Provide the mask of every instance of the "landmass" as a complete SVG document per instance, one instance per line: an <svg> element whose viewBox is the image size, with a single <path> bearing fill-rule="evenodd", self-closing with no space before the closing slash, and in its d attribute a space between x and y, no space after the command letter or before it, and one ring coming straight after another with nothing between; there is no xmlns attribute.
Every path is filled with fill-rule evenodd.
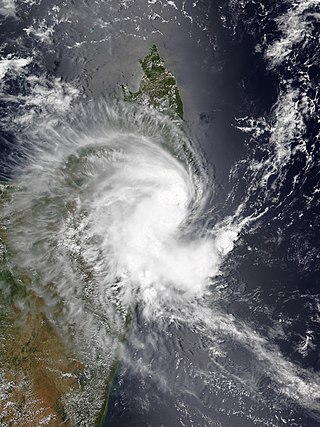
<svg viewBox="0 0 320 427"><path fill-rule="evenodd" d="M166 67L163 58L161 58L156 45L153 44L145 58L139 61L143 72L143 76L141 80L139 89L136 93L131 91L125 86L123 86L124 98L126 101L135 102L139 104L153 107L162 113L167 115L179 125L182 123L183 117L183 105L175 77Z"/></svg>
<svg viewBox="0 0 320 427"><path fill-rule="evenodd" d="M0 378L0 426L5 427L34 427L47 426L54 427L63 426L68 427L91 426L91 421L86 421L84 416L71 417L69 400L72 396L81 397L81 393L90 381L95 381L97 377L68 343L48 317L44 300L35 293L30 285L32 272L24 271L15 264L15 255L8 236L8 225L11 219L2 214L4 206L9 203L13 193L20 191L11 183L1 183L0 188L0 363L1 367ZM155 109L168 116L180 126L183 120L183 105L175 78L166 68L164 61L160 56L157 47L153 45L144 59L139 61L144 72L138 92L131 92L127 87L123 87L125 101L145 105ZM91 419L95 419L95 425L101 426L107 409L109 393L118 365L116 358L110 365L109 374L100 380L104 382L98 401L99 408L91 407ZM124 340L127 329L130 325L132 315L128 314L123 332L118 338ZM77 262L80 269L85 269L84 276L90 281L90 273L79 258ZM90 375L86 374L90 369Z"/></svg>

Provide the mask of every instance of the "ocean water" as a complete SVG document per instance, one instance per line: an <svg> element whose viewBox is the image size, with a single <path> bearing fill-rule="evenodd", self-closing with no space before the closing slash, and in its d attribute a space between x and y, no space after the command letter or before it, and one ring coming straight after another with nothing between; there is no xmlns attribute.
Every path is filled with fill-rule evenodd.
<svg viewBox="0 0 320 427"><path fill-rule="evenodd" d="M318 72L318 33L319 3L313 0L278 2L228 1L153 1L57 2L42 0L5 2L0 3L1 25L1 179L18 189L2 211L16 265L31 273L30 289L44 302L46 316L87 367L85 384L80 392L70 396L64 407L74 426L93 426L113 360L120 362L112 386L105 426L317 426L319 422L319 232ZM121 103L121 83L137 89L142 75L138 62L155 42L169 69L175 75L186 112L182 129L151 108ZM5 381L0 385L4 403L11 405ZM19 302L22 312L30 310L26 297ZM19 425L18 414L12 413L12 425ZM52 419L43 417L43 425L52 425ZM186 155L185 146L192 154L192 160Z"/></svg>

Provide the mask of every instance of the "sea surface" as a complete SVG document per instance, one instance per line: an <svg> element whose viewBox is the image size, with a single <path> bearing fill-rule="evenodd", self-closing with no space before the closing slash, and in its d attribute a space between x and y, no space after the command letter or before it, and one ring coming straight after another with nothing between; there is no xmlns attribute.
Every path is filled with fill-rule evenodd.
<svg viewBox="0 0 320 427"><path fill-rule="evenodd" d="M11 214L19 218L11 236L23 268L32 268L49 281L58 283L55 293L38 283L34 288L47 304L47 313L62 335L70 335L73 344L94 372L95 366L102 382L113 357L119 361L109 401L105 427L144 426L156 427L195 426L239 427L262 426L317 427L320 423L320 339L319 100L319 2L315 0L215 1L165 0L1 0L0 5L0 151L0 175L3 182L27 183L27 187L13 203ZM143 74L138 62L155 43L168 69L175 76L185 109L182 130L148 107L119 105L123 84L137 91ZM81 279L66 254L80 254L94 267L95 286L81 289ZM114 331L123 328L126 309L134 307L126 337L118 342L111 337ZM187 144L194 155L192 165L180 153L180 144ZM67 202L75 206L70 217L62 217L60 209ZM75 426L92 426L91 422L77 415ZM65 310L56 308L63 299ZM55 269L48 268L53 256Z"/></svg>

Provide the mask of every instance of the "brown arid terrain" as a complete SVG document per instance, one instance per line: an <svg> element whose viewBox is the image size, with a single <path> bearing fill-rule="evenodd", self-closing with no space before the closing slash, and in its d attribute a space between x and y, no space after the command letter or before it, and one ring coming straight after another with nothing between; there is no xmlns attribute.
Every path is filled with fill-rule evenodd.
<svg viewBox="0 0 320 427"><path fill-rule="evenodd" d="M6 233L2 227L1 232L1 268L0 275L1 279L0 308L0 363L1 367L0 382L0 418L1 426L33 427L45 425L49 425L53 427L62 425L71 426L70 421L66 420L64 408L64 400L66 395L79 387L79 375L84 367L74 356L46 316L44 312L43 302L28 289L28 277L24 275L18 276L18 272L12 273L9 269L10 263L5 242Z"/></svg>
<svg viewBox="0 0 320 427"><path fill-rule="evenodd" d="M67 351L61 340L41 312L27 316L24 326L7 325L7 330L2 334L6 344L1 348L2 381L5 385L1 391L1 400L0 404L1 422L3 426L23 426L27 427L49 425L53 427L62 425L71 426L71 422L65 419L63 399L71 390L78 387L77 373L83 368Z"/></svg>

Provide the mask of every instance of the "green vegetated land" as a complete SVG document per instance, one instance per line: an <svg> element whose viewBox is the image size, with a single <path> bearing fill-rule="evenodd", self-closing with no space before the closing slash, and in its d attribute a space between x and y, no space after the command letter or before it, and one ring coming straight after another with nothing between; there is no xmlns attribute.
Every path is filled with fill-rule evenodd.
<svg viewBox="0 0 320 427"><path fill-rule="evenodd" d="M125 100L148 106L152 106L161 112L167 115L174 120L180 122L183 118L183 105L175 77L165 66L163 58L161 58L156 45L153 45L144 59L139 61L144 73L137 92L131 92L127 87L123 87Z"/></svg>
<svg viewBox="0 0 320 427"><path fill-rule="evenodd" d="M184 109L178 86L174 75L166 68L164 60L160 55L156 45L152 45L144 59L139 60L143 73L138 91L133 92L126 86L122 86L125 100L129 102L133 102L153 108L167 116L181 129L184 117ZM187 162L191 163L194 159L192 152L185 141L181 141L183 153Z"/></svg>
<svg viewBox="0 0 320 427"><path fill-rule="evenodd" d="M10 231L10 219L3 217L3 207L10 202L11 195L20 190L12 184L1 183L0 188L0 366L0 424L4 427L37 427L41 425L53 427L63 426L76 427L76 423L70 420L65 406L69 394L81 390L83 373L87 368L67 345L64 339L47 318L43 300L32 291L30 284L30 272L23 271L14 264L14 256L11 252L9 235ZM132 92L123 86L125 100L154 108L167 115L180 126L183 119L183 105L174 75L166 69L164 61L160 56L157 47L153 45L144 59L139 61L144 73L137 92ZM115 360L106 379L104 392L105 400L96 417L96 425L102 425L107 406L110 389L118 364ZM132 321L129 313L125 327L126 331ZM120 340L125 340L125 330Z"/></svg>

